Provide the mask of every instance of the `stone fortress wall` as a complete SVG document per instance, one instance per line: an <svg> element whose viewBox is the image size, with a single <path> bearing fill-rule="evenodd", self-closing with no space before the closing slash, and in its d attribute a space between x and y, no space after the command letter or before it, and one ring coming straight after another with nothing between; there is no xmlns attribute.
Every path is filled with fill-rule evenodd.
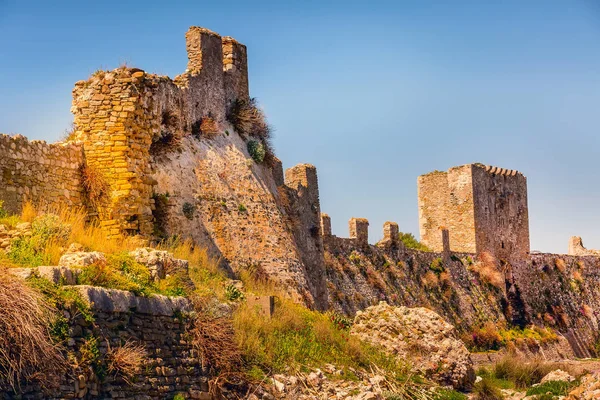
<svg viewBox="0 0 600 400"><path fill-rule="evenodd" d="M83 202L83 194L80 176L80 167L83 161L83 153L80 146L72 144L48 144L43 141L30 141L21 135L11 136L0 134L0 201L4 202L4 209L10 212L19 213L25 201L30 201L52 207L62 204L81 206Z"/></svg>
<svg viewBox="0 0 600 400"><path fill-rule="evenodd" d="M209 392L209 366L202 363L202 357L190 342L188 329L191 323L188 313L192 310L190 302L182 298L168 298L164 296L138 297L129 292L86 286L69 286L78 290L86 301L91 305L94 322L87 321L77 312L67 312L70 336L68 342L69 350L78 352L91 337L96 338L98 351L104 355L109 348L117 348L127 342L132 342L142 344L147 353L147 359L142 367L128 380L118 375L110 373L100 379L93 370L81 369L76 373L62 375L54 386L44 390L35 383L29 383L21 387L19 398L36 399L67 399L122 398L164 399L173 397L180 393L191 399L208 399L213 398Z"/></svg>

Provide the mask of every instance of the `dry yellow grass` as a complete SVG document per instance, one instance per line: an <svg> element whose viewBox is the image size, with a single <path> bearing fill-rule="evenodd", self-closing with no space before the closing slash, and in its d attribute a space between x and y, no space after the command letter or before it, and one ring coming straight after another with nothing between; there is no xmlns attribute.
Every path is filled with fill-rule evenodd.
<svg viewBox="0 0 600 400"><path fill-rule="evenodd" d="M484 251L477 256L477 261L469 266L468 269L473 272L477 273L481 281L489 284L501 290L505 290L505 279L503 273L499 269L499 265L498 261L491 253Z"/></svg>
<svg viewBox="0 0 600 400"><path fill-rule="evenodd" d="M563 259L557 258L554 261L556 269L560 272L564 274L566 270L566 265Z"/></svg>
<svg viewBox="0 0 600 400"><path fill-rule="evenodd" d="M44 387L50 387L56 380L56 376L62 373L66 367L66 361L57 347L53 342L50 335L50 327L54 319L53 309L45 303L41 294L28 286L21 280L10 275L4 268L0 268L0 308L1 312L0 325L0 390L16 390L22 380L37 381Z"/></svg>
<svg viewBox="0 0 600 400"><path fill-rule="evenodd" d="M147 358L147 352L144 346L131 341L127 341L122 345L118 347L111 347L109 343L107 350L108 372L109 373L121 376L127 383L132 384L131 380L141 367Z"/></svg>

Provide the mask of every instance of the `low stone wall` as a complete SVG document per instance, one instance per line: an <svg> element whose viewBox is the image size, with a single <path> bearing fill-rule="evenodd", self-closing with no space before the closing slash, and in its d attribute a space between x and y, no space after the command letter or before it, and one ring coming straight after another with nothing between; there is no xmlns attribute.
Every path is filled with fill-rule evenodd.
<svg viewBox="0 0 600 400"><path fill-rule="evenodd" d="M86 286L74 286L92 306L94 317L94 323L86 322L81 316L65 310L65 315L69 317L70 329L70 337L67 343L67 350L80 356L82 347L92 338L96 340L101 359L105 356L109 348L117 348L128 341L143 345L147 353L147 359L136 375L127 381L118 375L104 372L104 377L92 368L73 369L67 373L51 392L45 394L38 386L30 384L22 387L21 394L0 393L0 398L7 399L17 398L36 399L95 399L99 398L156 399L170 399L179 393L185 398L200 399L210 399L207 366L202 367L201 361L189 342L186 333L189 323L184 313L191 310L191 303L185 298L169 298L165 296L139 297L124 291Z"/></svg>
<svg viewBox="0 0 600 400"><path fill-rule="evenodd" d="M83 153L81 144L48 144L43 141L30 141L22 135L11 136L0 134L0 200L4 202L4 209L14 213L20 213L23 203L28 200L36 204L51 206L65 205L76 206L83 204L80 167L83 162Z"/></svg>

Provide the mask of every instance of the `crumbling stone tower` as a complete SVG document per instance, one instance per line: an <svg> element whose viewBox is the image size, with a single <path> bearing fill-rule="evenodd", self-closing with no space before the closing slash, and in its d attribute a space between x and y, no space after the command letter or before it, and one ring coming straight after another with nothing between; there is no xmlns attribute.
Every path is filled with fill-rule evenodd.
<svg viewBox="0 0 600 400"><path fill-rule="evenodd" d="M153 196L156 183L152 176L150 146L170 135L181 137L199 134L200 125L206 119L222 129L226 122L227 109L235 100L245 100L249 99L246 47L230 37L223 37L205 28L191 27L186 34L186 46L189 62L185 73L174 78L149 74L140 69L123 67L113 71L96 71L89 80L77 82L73 91L72 111L76 128L76 138L82 142L88 175L93 176L96 182L103 182L105 195L95 199L92 211L110 236L119 236L123 234L151 236L154 228L152 211L155 207Z"/></svg>
<svg viewBox="0 0 600 400"><path fill-rule="evenodd" d="M527 184L525 176L517 171L477 164L469 164L452 168L445 172L436 171L418 177L418 199L420 232L422 242L435 251L442 251L443 247L441 229L448 229L449 233L451 250L458 252L479 253L483 251L489 251L501 259L523 259L530 251L527 197Z"/></svg>

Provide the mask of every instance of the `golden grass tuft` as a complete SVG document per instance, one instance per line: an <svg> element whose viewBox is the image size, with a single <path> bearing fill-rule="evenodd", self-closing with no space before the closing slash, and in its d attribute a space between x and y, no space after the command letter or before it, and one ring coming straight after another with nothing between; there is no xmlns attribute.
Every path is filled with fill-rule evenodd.
<svg viewBox="0 0 600 400"><path fill-rule="evenodd" d="M477 274L482 282L487 283L501 290L505 290L505 279L503 274L499 269L499 261L489 252L485 251L480 253L476 262L468 266L469 270Z"/></svg>
<svg viewBox="0 0 600 400"><path fill-rule="evenodd" d="M554 261L555 266L556 268L559 272L564 274L566 270L566 265L564 260L560 258L556 258Z"/></svg>
<svg viewBox="0 0 600 400"><path fill-rule="evenodd" d="M145 348L142 344L138 344L132 341L126 341L124 344L118 347L112 347L108 345L106 357L108 364L108 373L120 376L129 384L132 384L131 380L140 369L146 360L148 354Z"/></svg>
<svg viewBox="0 0 600 400"><path fill-rule="evenodd" d="M208 366L215 369L218 373L233 373L239 370L242 364L242 354L239 349L235 340L235 333L231 319L225 315L219 315L215 310L211 310L211 303L196 299L195 303L196 313L194 316L192 326L189 332L192 344L201 356L203 367Z"/></svg>
<svg viewBox="0 0 600 400"><path fill-rule="evenodd" d="M219 132L218 126L216 122L213 118L209 117L204 117L201 119L200 128L200 132L202 136L207 137L212 137L216 136Z"/></svg>
<svg viewBox="0 0 600 400"><path fill-rule="evenodd" d="M21 217L20 217L23 222L27 222L32 223L35 218L38 214L38 213L35 207L31 202L27 201L23 206L21 214Z"/></svg>
<svg viewBox="0 0 600 400"><path fill-rule="evenodd" d="M96 208L104 202L108 197L110 186L102 174L95 169L87 165L83 165L81 168L82 184L85 195L91 207Z"/></svg>
<svg viewBox="0 0 600 400"><path fill-rule="evenodd" d="M54 320L54 311L44 300L41 294L28 286L21 280L10 275L4 268L0 268L0 390L17 390L21 381L37 381L45 388L51 387L56 380L56 376L64 371L67 364L58 347L53 343L50 333L50 327Z"/></svg>
<svg viewBox="0 0 600 400"><path fill-rule="evenodd" d="M492 373L495 378L508 380L514 383L517 388L524 389L540 382L542 378L552 371L559 369L567 372L573 376L576 376L575 371L568 364L562 363L550 362L540 359L527 359L511 354L507 354L493 366Z"/></svg>

